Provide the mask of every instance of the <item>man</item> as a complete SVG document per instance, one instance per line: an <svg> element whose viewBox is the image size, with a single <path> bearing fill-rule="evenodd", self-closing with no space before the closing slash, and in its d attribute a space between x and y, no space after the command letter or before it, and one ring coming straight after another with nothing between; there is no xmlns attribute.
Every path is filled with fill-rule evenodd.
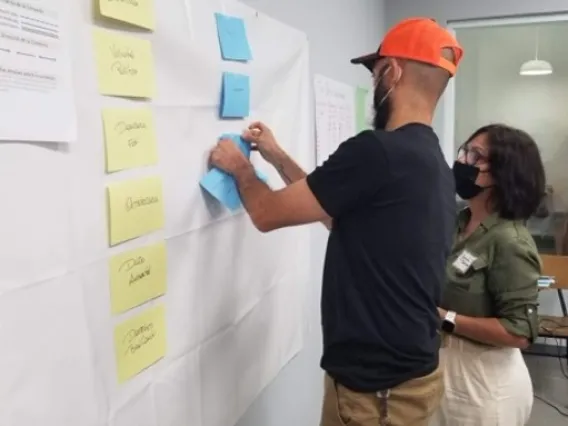
<svg viewBox="0 0 568 426"><path fill-rule="evenodd" d="M437 308L445 275L445 261L450 249L456 209L453 176L445 161L431 124L435 108L462 56L462 50L451 34L430 19L415 18L402 21L387 33L377 53L352 60L372 70L374 81L375 131L365 131L343 143L325 163L307 176L278 145L269 129L261 123L254 123L244 135L278 171L289 186L274 192L256 177L253 167L230 140L221 140L211 152L210 163L235 176L245 208L256 226L261 232L320 221L330 228L323 279L322 314L324 349L321 365L327 374L321 426L372 426L425 426L439 403L443 388L441 371L438 367L439 321Z"/></svg>

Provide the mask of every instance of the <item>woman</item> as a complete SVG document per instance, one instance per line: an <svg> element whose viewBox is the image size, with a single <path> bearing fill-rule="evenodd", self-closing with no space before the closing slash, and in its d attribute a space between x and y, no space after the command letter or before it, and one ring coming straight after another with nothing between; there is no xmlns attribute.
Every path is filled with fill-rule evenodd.
<svg viewBox="0 0 568 426"><path fill-rule="evenodd" d="M459 150L453 169L457 194L469 205L459 214L453 249L447 263L447 282L439 309L444 337L440 360L445 372L445 395L440 409L433 424L439 426L523 426L529 419L533 401L531 380L520 349L527 347L538 335L537 298L537 281L540 275L540 260L536 246L525 224L538 208L545 191L545 174L539 151L533 139L523 131L508 126L495 124L478 129Z"/></svg>

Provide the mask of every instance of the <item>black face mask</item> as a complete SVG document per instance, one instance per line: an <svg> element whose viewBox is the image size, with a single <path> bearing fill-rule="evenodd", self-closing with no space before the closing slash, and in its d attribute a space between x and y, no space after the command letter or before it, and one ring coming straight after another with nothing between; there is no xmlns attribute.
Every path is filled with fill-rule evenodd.
<svg viewBox="0 0 568 426"><path fill-rule="evenodd" d="M455 181L457 195L464 200L468 200L480 194L485 188L478 185L475 182L481 170L477 166L470 165L455 161L452 169Z"/></svg>
<svg viewBox="0 0 568 426"><path fill-rule="evenodd" d="M390 118L392 111L392 107L389 96L387 96L389 89L384 88L384 76L388 71L388 67L384 72L382 72L374 92L373 105L375 114L374 116L373 125L375 130L384 130Z"/></svg>

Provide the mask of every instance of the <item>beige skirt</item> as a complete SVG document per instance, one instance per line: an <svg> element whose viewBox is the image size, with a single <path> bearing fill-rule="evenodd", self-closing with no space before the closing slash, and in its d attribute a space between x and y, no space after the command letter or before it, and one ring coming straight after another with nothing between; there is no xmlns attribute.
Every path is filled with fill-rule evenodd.
<svg viewBox="0 0 568 426"><path fill-rule="evenodd" d="M533 402L533 390L530 376L520 350L513 348L494 348L480 345L455 336L447 336L445 344L440 353L440 363L444 370L445 393L439 410L432 419L431 426L525 426L529 419Z"/></svg>

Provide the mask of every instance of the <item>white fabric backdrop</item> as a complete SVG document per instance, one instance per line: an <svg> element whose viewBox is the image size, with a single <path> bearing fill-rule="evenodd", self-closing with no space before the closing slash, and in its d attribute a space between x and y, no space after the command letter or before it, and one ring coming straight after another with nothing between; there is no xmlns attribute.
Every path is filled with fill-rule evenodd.
<svg viewBox="0 0 568 426"><path fill-rule="evenodd" d="M245 409L301 347L302 303L309 261L308 236L306 228L290 229L263 235L254 229L243 212L231 215L205 202L197 182L206 169L207 152L221 133L241 131L248 121L218 121L217 114L222 70L241 72L251 75L251 119L261 119L271 125L283 146L304 165L310 157L308 52L306 36L239 3L202 0L156 0L157 28L154 34L138 32L138 36L152 40L157 74L157 96L151 103L156 123L160 158L159 165L108 175L104 174L104 148L101 109L108 106L140 106L140 102L98 96L94 62L92 30L98 27L119 29L129 34L137 31L94 17L92 0L54 0L68 16L75 92L78 115L79 140L73 145L0 143L0 196L3 201L0 238L0 426L225 426L234 424ZM168 294L158 300L166 305L168 345L167 357L121 386L117 384L112 335L114 325L156 303L151 302L118 317L110 314L107 261L110 255L166 239L168 256ZM105 189L108 182L155 174L163 177L166 220L163 230L108 249ZM248 64L221 62L213 14L216 10L245 18L254 60ZM255 157L255 164L268 175L271 185L280 186L276 173Z"/></svg>

